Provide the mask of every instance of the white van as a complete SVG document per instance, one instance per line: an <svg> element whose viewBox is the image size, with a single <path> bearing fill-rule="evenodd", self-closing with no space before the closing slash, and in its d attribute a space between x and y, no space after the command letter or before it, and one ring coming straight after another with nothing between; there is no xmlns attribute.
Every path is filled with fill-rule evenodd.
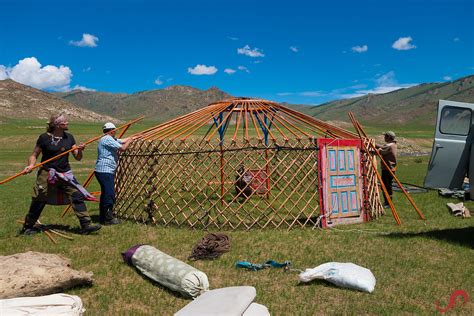
<svg viewBox="0 0 474 316"><path fill-rule="evenodd" d="M437 121L432 151L424 186L430 188L438 188L463 189L463 182L466 175L470 180L470 188L474 188L474 146L472 146L474 138L473 113L474 109L474 103L468 103L440 100L438 107ZM471 197L474 198L474 193Z"/></svg>

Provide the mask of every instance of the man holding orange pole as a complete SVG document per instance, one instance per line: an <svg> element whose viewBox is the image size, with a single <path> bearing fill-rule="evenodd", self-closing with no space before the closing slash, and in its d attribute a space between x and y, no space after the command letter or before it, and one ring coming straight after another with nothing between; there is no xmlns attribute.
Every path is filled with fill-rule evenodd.
<svg viewBox="0 0 474 316"><path fill-rule="evenodd" d="M63 205L71 203L81 227L79 231L82 234L87 234L99 230L102 226L92 224L84 200L96 200L78 182L72 173L69 163L69 154L65 154L57 159L51 161L44 164L38 171L31 204L22 229L21 233L25 235L31 235L40 231L34 226L39 218L46 204L59 205ZM28 160L28 164L23 171L25 174L30 172L35 165L37 158L41 153L43 162L71 149L74 158L78 161L82 159L82 151L86 148L84 144L77 145L73 136L66 132L68 129L68 121L65 115L61 113L60 114L52 115L48 123L47 132L40 135L37 141L33 152Z"/></svg>
<svg viewBox="0 0 474 316"><path fill-rule="evenodd" d="M375 145L386 164L381 161L381 166L382 172L381 177L388 194L390 197L391 201L393 192L392 188L393 176L391 172L387 169L387 165L394 174L397 166L397 143L395 140L395 133L392 131L387 131L383 133L385 142L386 144L382 146ZM384 194L385 203L384 204L384 208L388 208L389 204Z"/></svg>

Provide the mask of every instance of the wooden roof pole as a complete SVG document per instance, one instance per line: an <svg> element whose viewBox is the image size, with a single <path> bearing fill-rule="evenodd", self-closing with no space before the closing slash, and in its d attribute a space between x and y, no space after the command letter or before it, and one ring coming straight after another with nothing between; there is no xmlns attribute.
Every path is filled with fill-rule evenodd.
<svg viewBox="0 0 474 316"><path fill-rule="evenodd" d="M220 109L206 108L201 110L202 113L195 113L191 116L183 117L178 121L173 122L172 124L168 124L164 126L152 134L151 134L144 140L155 140L159 138L164 138L165 136L169 136L185 127L191 122L195 122L196 119L202 119L200 118L207 119L211 119L206 116L210 114Z"/></svg>
<svg viewBox="0 0 474 316"><path fill-rule="evenodd" d="M171 127L176 124L180 124L183 120L186 121L186 119L191 118L198 117L210 111L212 111L213 107L208 107L206 108L200 109L179 117L167 122L161 124L149 129L144 132L145 135L144 140L148 140L151 137L161 132L162 132L167 129L165 128Z"/></svg>
<svg viewBox="0 0 474 316"><path fill-rule="evenodd" d="M184 140L190 136L200 128L210 121L211 119L211 117L205 117L204 120L200 120L201 124L197 124L197 125L199 125L193 129L192 128L188 128L187 131L190 131L181 139ZM211 111L212 119L214 119L215 121L216 117L215 115L221 111L213 113ZM207 132L205 137L204 135L204 139L208 134ZM213 123L212 126L213 127L215 123ZM196 124L192 125L194 127ZM177 137L176 135L175 139ZM225 108L224 109L225 111Z"/></svg>
<svg viewBox="0 0 474 316"><path fill-rule="evenodd" d="M273 142L277 141L276 140L276 139L272 132L271 131L270 127L266 124L264 118L262 118L260 112L262 111L255 111L255 114L258 118L261 123L265 128L270 136ZM265 113L267 113L266 111Z"/></svg>
<svg viewBox="0 0 474 316"><path fill-rule="evenodd" d="M164 124L153 133L149 135L148 139L149 138L153 137L161 133L165 133L171 130L179 129L179 127L188 122L204 116L207 115L208 112L212 112L213 108L214 107L207 107L209 108L204 108L197 111L193 112L189 115L187 115L183 116Z"/></svg>
<svg viewBox="0 0 474 316"><path fill-rule="evenodd" d="M291 109L281 106L280 110L291 117L296 120L297 119L301 120L310 126L315 128L319 130L323 134L321 135L326 135L330 134L332 137L337 138L345 138L340 135L336 134L327 127L328 126L324 127L320 126L319 122L314 121L309 118L308 116L304 116L300 115L300 113L295 111L294 113L289 110Z"/></svg>
<svg viewBox="0 0 474 316"><path fill-rule="evenodd" d="M210 140L214 135L229 117L233 112L231 111L237 107L238 103L236 103L231 109L228 114L227 114L225 118L223 118L219 125L216 128L207 139L208 143Z"/></svg>
<svg viewBox="0 0 474 316"><path fill-rule="evenodd" d="M370 160L370 164L372 168L375 172L378 179L380 183L385 197L389 204L393 216L398 225L401 225L401 221L396 210L394 205L391 199L379 173L377 169L377 167L375 163L371 158ZM355 118L356 117L353 117L351 112L350 111L349 116L357 132L360 136L361 140L363 138L368 138L363 135L363 131L361 131L359 127ZM365 150L368 154L370 152L369 149L365 143L366 142L362 142Z"/></svg>
<svg viewBox="0 0 474 316"><path fill-rule="evenodd" d="M247 105L244 105L244 123L245 121L244 128L244 137L247 142L249 142L248 125L248 110Z"/></svg>
<svg viewBox="0 0 474 316"><path fill-rule="evenodd" d="M236 118L237 122L236 121L236 126L234 134L232 140L234 142L236 142L238 131L240 124L241 118L242 120L242 111L240 111Z"/></svg>
<svg viewBox="0 0 474 316"><path fill-rule="evenodd" d="M173 135L173 134L188 128L190 123L194 123L196 120L200 121L205 121L210 120L213 113L221 110L221 108L225 107L225 104L220 104L222 105L215 110L215 106L202 109L200 112L195 114L195 115L183 118L179 121L174 123L166 128L162 129L148 138L151 140L160 139Z"/></svg>
<svg viewBox="0 0 474 316"><path fill-rule="evenodd" d="M74 147L69 150L63 152L53 157L35 165L30 169L33 170L37 168L42 166L47 163L55 160L63 156L68 154L76 149L76 147ZM26 174L24 173L26 172L22 171L12 176L1 181L0 180L0 185L5 183L16 178L21 175ZM131 121L126 124L112 130L119 130L123 128L141 120L145 117L143 116ZM84 141L84 145L87 145L98 140L99 139L105 135L103 134L101 135L93 138L85 142Z"/></svg>
<svg viewBox="0 0 474 316"><path fill-rule="evenodd" d="M253 125L257 135L257 139L258 137L259 141L262 141L263 139L261 135L260 136L259 128L257 126L255 118L253 114L254 112L253 110L249 110L249 115L251 119Z"/></svg>
<svg viewBox="0 0 474 316"><path fill-rule="evenodd" d="M282 111L286 112L295 116L302 120L309 121L316 125L320 127L322 127L330 131L331 132L336 133L337 136L343 138L350 138L348 139L358 138L357 134L351 132L346 130L327 123L316 118L305 115L302 114L298 112L287 107L281 106L283 105L278 105L278 107L282 108Z"/></svg>
<svg viewBox="0 0 474 316"><path fill-rule="evenodd" d="M415 210L418 214L420 218L424 220L426 219L422 213L418 208L413 200L399 180L397 176L395 175L391 169L383 159L381 155L373 144L371 144L373 149L381 160L381 161L393 177L396 182ZM363 135L367 138L367 135L360 124L356 119L355 121L356 123ZM354 118L355 119L354 115L350 112L351 114Z"/></svg>
<svg viewBox="0 0 474 316"><path fill-rule="evenodd" d="M274 124L275 127L280 134L284 139L286 141L288 141L288 138L286 134L282 131L278 125L279 124ZM273 111L269 111L269 112L271 115L271 120L276 119L277 114Z"/></svg>
<svg viewBox="0 0 474 316"><path fill-rule="evenodd" d="M275 114L274 118L288 131L292 134L297 138L302 138L299 136L290 128L282 121L284 121L290 124L284 117L278 114Z"/></svg>

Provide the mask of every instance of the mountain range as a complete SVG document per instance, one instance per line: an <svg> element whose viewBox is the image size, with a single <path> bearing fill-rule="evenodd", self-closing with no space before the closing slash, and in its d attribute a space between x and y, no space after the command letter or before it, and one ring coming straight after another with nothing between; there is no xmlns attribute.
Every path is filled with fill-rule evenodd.
<svg viewBox="0 0 474 316"><path fill-rule="evenodd" d="M84 121L107 121L113 119L108 114L99 114L85 108L79 107L58 97L53 94L46 92L21 84L9 79L4 80L0 80L0 118L35 119L47 119L53 114L59 111L67 114L69 118Z"/></svg>
<svg viewBox="0 0 474 316"><path fill-rule="evenodd" d="M474 75L470 75L453 81L440 83L426 83L407 88L397 90L383 94L369 94L364 96L334 101L316 106L297 105L293 105L294 108L307 114L323 120L340 121L350 121L346 113L351 111L355 114L359 121L373 125L378 124L405 125L405 124L418 125L434 125L436 119L437 107L439 99L455 101L474 103Z"/></svg>
<svg viewBox="0 0 474 316"><path fill-rule="evenodd" d="M164 121L191 112L208 105L210 103L231 97L230 95L215 87L205 90L201 90L187 86L180 86L176 85L162 89L143 91L131 94L98 92L75 90L63 93L55 93L55 95L82 108L106 115L110 115L124 119L128 119L142 115L145 115L147 120Z"/></svg>
<svg viewBox="0 0 474 316"><path fill-rule="evenodd" d="M160 122L185 114L205 106L213 102L232 97L229 94L215 87L206 90L202 90L187 86L172 86L162 89L143 91L130 94L124 93L113 93L75 90L67 92L50 93L35 89L7 79L0 82L0 118L46 118L53 112L59 110L66 111L71 117L86 121L100 121L109 120L113 117L124 120L143 115L149 120ZM369 94L364 96L334 101L316 106L283 104L311 116L330 121L349 122L347 112L352 111L363 124L378 125L382 124L401 125L409 124L416 125L431 126L435 123L438 100L442 99L474 103L474 74L454 81L439 83L427 83L382 94Z"/></svg>

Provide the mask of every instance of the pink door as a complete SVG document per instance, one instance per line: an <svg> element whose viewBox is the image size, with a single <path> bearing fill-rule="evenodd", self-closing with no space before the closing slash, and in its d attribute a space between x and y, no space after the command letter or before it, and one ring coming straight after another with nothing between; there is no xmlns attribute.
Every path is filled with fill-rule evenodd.
<svg viewBox="0 0 474 316"><path fill-rule="evenodd" d="M320 196L322 212L327 220L337 221L346 218L361 217L362 213L362 184L360 160L360 148L361 144L360 140L346 140L324 139L318 139L319 155Z"/></svg>

